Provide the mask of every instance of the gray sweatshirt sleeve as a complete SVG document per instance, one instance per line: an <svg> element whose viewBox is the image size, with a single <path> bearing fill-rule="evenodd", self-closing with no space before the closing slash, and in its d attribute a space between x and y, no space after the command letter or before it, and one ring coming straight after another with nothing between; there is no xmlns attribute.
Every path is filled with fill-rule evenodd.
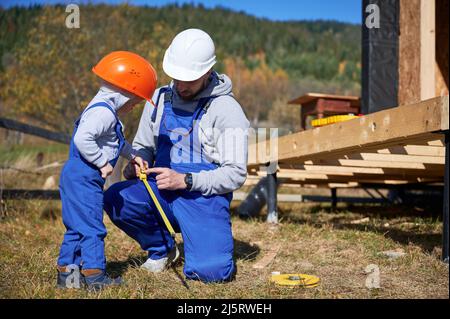
<svg viewBox="0 0 450 319"><path fill-rule="evenodd" d="M133 141L133 147L137 152L138 155L148 162L151 167L152 165L156 146L154 136L154 127L155 123L152 123L151 118L153 112L155 108L150 102L146 102L141 116L140 121L137 132ZM154 92L153 101L157 103L156 99L158 95L159 89Z"/></svg>
<svg viewBox="0 0 450 319"><path fill-rule="evenodd" d="M216 98L208 111L212 127L216 152L218 153L219 167L213 170L206 171L202 171L192 174L193 180L192 190L199 191L206 196L216 194L222 194L234 191L243 185L247 177L248 141L248 133L249 123L241 107L234 98L227 96Z"/></svg>
<svg viewBox="0 0 450 319"><path fill-rule="evenodd" d="M74 137L74 142L81 155L89 162L101 169L108 161L108 156L102 152L96 141L99 137L108 133L115 125L116 121L115 117L111 111L102 107L97 107L86 111L81 118L77 131Z"/></svg>

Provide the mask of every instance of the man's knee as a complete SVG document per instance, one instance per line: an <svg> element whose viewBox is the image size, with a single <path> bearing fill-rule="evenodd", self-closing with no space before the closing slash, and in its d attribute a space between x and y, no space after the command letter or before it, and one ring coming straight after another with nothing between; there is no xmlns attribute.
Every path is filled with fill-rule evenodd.
<svg viewBox="0 0 450 319"><path fill-rule="evenodd" d="M212 258L206 262L195 263L186 264L184 271L187 278L194 280L199 280L206 283L215 282L227 282L232 280L236 272L236 267L232 258L224 260L220 260ZM205 256L206 259L210 258L209 256Z"/></svg>
<svg viewBox="0 0 450 319"><path fill-rule="evenodd" d="M119 182L110 186L104 193L104 199L103 197L104 205L104 209L109 216L113 219L114 215L114 211L116 214L121 211L124 205L124 201L122 197L121 192L123 189L128 187L127 181Z"/></svg>

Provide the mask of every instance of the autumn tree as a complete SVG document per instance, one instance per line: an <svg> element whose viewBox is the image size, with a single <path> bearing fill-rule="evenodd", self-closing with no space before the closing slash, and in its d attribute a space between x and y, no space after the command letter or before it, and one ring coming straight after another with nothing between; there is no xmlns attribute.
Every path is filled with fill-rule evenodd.
<svg viewBox="0 0 450 319"><path fill-rule="evenodd" d="M229 58L225 59L225 73L230 76L233 82L233 91L239 101L243 106L253 126L257 126L260 121L267 119L268 112L272 106L273 101L278 97L286 94L289 80L287 73L281 69L273 70L267 66L265 56L262 52L252 57L249 67L240 59L233 59Z"/></svg>
<svg viewBox="0 0 450 319"><path fill-rule="evenodd" d="M80 28L68 29L65 24L67 14L64 7L44 7L41 13L34 20L35 28L31 28L28 33L29 42L14 54L14 62L7 66L5 71L1 76L2 84L1 97L10 115L20 119L33 118L42 125L59 131L70 132L73 127L73 122L95 94L101 82L90 70L106 54L115 50L129 50L137 53L148 59L156 68L161 81L167 81L160 67L164 51L170 41L170 28L160 23L149 22L141 28L132 28L132 22L139 13L139 8L122 5L111 9L106 16L101 6L89 6L80 8ZM133 131L137 125L140 107L125 124Z"/></svg>
<svg viewBox="0 0 450 319"><path fill-rule="evenodd" d="M261 19L220 7L209 9L199 5L178 5L174 4L161 7L94 5L80 5L80 29L67 29L65 23L66 16L65 6L36 6L29 8L12 8L5 10L0 7L0 54L2 62L0 69L0 115L33 122L60 131L70 132L75 118L95 94L100 82L90 70L101 57L114 50L131 50L147 58L157 69L160 85L167 84L170 80L162 71L161 67L164 51L177 33L187 28L200 28L209 33L215 42L218 62L215 66L216 71L227 73L233 80L234 92L254 126L271 125L295 129L295 120L299 119L298 108L289 107L285 102L307 92L315 92L360 95L361 26L331 21L301 21L279 22ZM128 139L133 136L142 108L138 107L124 119Z"/></svg>

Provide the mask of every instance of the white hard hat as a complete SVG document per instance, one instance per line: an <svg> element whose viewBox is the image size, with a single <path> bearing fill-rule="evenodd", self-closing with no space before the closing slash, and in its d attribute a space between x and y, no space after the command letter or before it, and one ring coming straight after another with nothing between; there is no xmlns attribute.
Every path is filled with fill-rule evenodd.
<svg viewBox="0 0 450 319"><path fill-rule="evenodd" d="M181 81L193 81L198 79L209 71L216 62L215 49L214 43L210 36L204 31L197 29L187 29L178 34L173 40L168 49L166 50L163 61L163 70L171 78Z"/></svg>

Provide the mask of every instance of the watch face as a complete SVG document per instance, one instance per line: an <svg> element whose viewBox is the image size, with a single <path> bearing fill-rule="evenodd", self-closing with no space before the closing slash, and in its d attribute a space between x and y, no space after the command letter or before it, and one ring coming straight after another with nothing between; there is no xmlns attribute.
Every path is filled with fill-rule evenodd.
<svg viewBox="0 0 450 319"><path fill-rule="evenodd" d="M185 177L185 182L187 186L187 189L190 189L192 186L192 175L189 173L187 173Z"/></svg>

